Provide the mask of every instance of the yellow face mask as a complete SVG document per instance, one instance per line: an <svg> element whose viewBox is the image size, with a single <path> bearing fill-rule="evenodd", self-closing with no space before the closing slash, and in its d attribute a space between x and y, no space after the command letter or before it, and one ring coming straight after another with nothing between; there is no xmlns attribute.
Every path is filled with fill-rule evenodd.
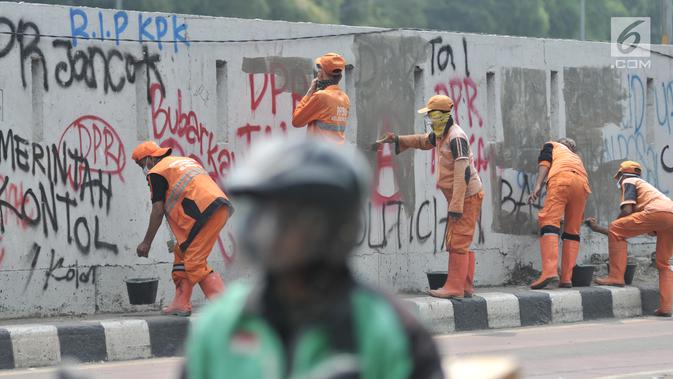
<svg viewBox="0 0 673 379"><path fill-rule="evenodd" d="M445 112L437 110L432 110L427 113L424 118L425 123L428 128L432 130L436 137L441 137L445 130L448 125L449 121L451 118L451 112Z"/></svg>

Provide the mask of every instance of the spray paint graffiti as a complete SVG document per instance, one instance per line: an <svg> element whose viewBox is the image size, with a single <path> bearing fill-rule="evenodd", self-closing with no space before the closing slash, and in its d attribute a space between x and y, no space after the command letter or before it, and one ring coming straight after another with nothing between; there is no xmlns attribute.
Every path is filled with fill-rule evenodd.
<svg viewBox="0 0 673 379"><path fill-rule="evenodd" d="M169 17L161 15L155 15L139 12L135 27L138 31L138 35L136 36L127 31L130 22L128 12L121 10L111 14L113 20L109 19L110 12L97 11L96 18L89 16L90 10L72 7L69 13L70 34L73 46L77 46L79 40L98 39L102 40L113 39L118 47L121 39L134 39L141 43L145 41L155 42L160 50L164 49L163 44L167 42L173 45L175 54L179 51L179 46L189 47L190 43L187 37L187 23L178 21L176 14ZM98 22L96 26L94 19Z"/></svg>
<svg viewBox="0 0 673 379"><path fill-rule="evenodd" d="M105 94L111 91L116 93L122 91L128 83L135 83L137 73L144 68L147 81L147 91L149 100L150 81L159 83L164 92L164 81L156 65L160 60L159 54L152 54L147 46L143 45L140 57L131 52L124 52L116 48L106 48L95 46L80 49L76 48L76 40L54 39L51 44L54 50L58 52L65 51L65 58L60 60L52 67L48 64L45 54L42 49L40 29L36 23L22 19L16 24L6 17L0 17L0 30L6 31L10 33L4 45L0 47L0 59L6 57L13 49L16 44L19 50L18 54L22 85L27 88L26 67L33 62L38 62L42 75L41 79L44 90L49 91L49 77L51 71L58 85L63 88L69 88L75 83L82 83L89 89L103 88Z"/></svg>
<svg viewBox="0 0 673 379"><path fill-rule="evenodd" d="M11 185L11 177L7 174L0 186L0 232L5 234L5 226L10 214L19 219L21 223L33 227L42 226L43 236L48 237L50 232L58 236L64 237L68 245L73 245L83 254L87 255L96 250L106 250L115 254L119 253L117 245L103 240L99 216L91 210L101 210L109 213L112 194L111 173L104 175L102 169L92 169L87 159L76 149L72 150L67 148L65 142L59 147L55 144L44 146L37 143L31 143L10 129L6 132L0 130L0 165L11 165L12 170L31 175L37 179L37 186L28 186L13 184L23 192L14 196L14 202L7 202L5 192ZM31 155L27 147L32 146ZM65 234L62 227L65 222Z"/></svg>

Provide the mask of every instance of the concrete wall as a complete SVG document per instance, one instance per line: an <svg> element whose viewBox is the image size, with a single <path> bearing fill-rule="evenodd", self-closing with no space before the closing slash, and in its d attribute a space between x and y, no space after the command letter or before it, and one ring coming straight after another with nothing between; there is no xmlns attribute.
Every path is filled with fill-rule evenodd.
<svg viewBox="0 0 673 379"><path fill-rule="evenodd" d="M478 254L476 281L481 285L503 284L539 267L536 216L541 204L524 204L535 180L537 154L542 141L566 135L577 139L595 190L586 212L606 221L616 214L617 191L609 178L621 159L638 159L646 169L646 178L668 194L673 184L673 152L668 151L673 115L673 67L669 58L653 54L650 69L613 69L608 44L436 32L396 31L321 25L7 3L0 3L0 246L0 318L53 314L129 311L123 278L154 276L161 278L159 297L165 304L173 293L169 277L172 257L164 246L170 235L162 228L147 259L135 257L135 247L144 235L151 203L142 173L129 156L137 142L150 138L200 160L216 181L226 187L227 173L249 148L270 135L301 139L306 130L290 127L291 111L310 81L311 59L328 51L340 51L351 65L343 83L352 103L348 140L364 149L384 130L402 133L423 132L423 122L414 112L434 93L448 94L454 99L456 120L467 132L487 194L473 248ZM435 186L433 152L420 150L394 157L387 148L378 153L367 152L377 179L369 203L363 210L364 230L352 264L363 278L395 290L425 290L425 271L447 268L443 242L447 203ZM239 255L229 230L224 230L211 256L212 265L229 280L250 275L252 271ZM585 234L580 260L606 251L605 239ZM634 252L644 255L653 251L652 239L636 240ZM673 49L656 47L671 54Z"/></svg>

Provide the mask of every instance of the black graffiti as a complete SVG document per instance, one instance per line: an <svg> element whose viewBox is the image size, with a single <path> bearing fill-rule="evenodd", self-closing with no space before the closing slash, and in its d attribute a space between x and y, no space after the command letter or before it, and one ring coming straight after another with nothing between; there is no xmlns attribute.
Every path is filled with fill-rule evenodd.
<svg viewBox="0 0 673 379"><path fill-rule="evenodd" d="M456 65L454 59L454 50L450 44L443 44L443 40L441 36L439 36L429 41L432 49L431 58L431 74L434 75L436 70L435 64L439 72L443 72L448 68L449 62L454 72L456 69ZM470 76L468 61L468 51L466 38L462 37L462 43L464 58L465 72L466 76Z"/></svg>
<svg viewBox="0 0 673 379"><path fill-rule="evenodd" d="M160 61L160 55L156 53L150 53L147 45L142 45L141 57L128 52L123 52L115 48L105 49L95 45L80 49L73 48L71 39L57 39L52 41L52 47L57 50L65 49L65 58L54 65L54 78L60 87L69 88L75 83L83 83L90 89L103 88L104 93L111 91L115 93L123 90L127 83L135 83L137 74L144 68L145 72L148 102L150 102L150 83L158 83L164 96L165 92L164 82L157 65ZM39 28L36 23L20 19L17 25L6 17L0 17L0 30L4 29L8 37L4 45L0 45L0 59L8 55L17 44L19 49L19 63L23 88L27 87L26 72L27 63L38 62L42 65L43 85L45 90L49 91L49 70L45 56L40 47L41 35ZM123 72L115 77L114 72ZM102 77L96 77L98 71Z"/></svg>
<svg viewBox="0 0 673 379"><path fill-rule="evenodd" d="M109 211L112 194L110 173L103 174L102 169L95 170L90 168L88 160L76 149L70 150L64 141L60 147L55 144L45 146L35 143L31 145L28 141L9 129L6 133L0 129L0 162L11 162L12 171L18 169L34 176L46 177L50 185L69 184L78 193L81 202L88 195L92 206L97 202L99 207ZM32 146L32 153L28 151L28 146Z"/></svg>
<svg viewBox="0 0 673 379"><path fill-rule="evenodd" d="M40 244L34 243L32 248L31 249L31 253L33 257L31 264L31 269L23 290L24 292L27 290L28 286L30 283L34 273L34 269L36 268L39 255L41 250L41 246L39 245Z"/></svg>
<svg viewBox="0 0 673 379"><path fill-rule="evenodd" d="M47 69L45 56L39 47L40 37L40 32L38 27L35 23L28 21L20 20L17 27L11 20L5 17L0 17L0 27L4 26L7 27L9 34L5 46L0 49L0 59L9 54L9 53L17 42L19 46L19 63L22 83L25 88L27 85L25 72L26 70L26 60L30 61L36 59L40 62L43 68L43 85L45 90L48 90Z"/></svg>
<svg viewBox="0 0 673 379"><path fill-rule="evenodd" d="M154 81L160 85L161 92L165 97L165 89L162 77L157 67L160 57L158 53L150 54L147 46L142 46L142 57L137 57L130 53L123 53L115 48L105 51L99 47L93 46L83 49L73 49L71 40L54 40L52 44L54 48L66 49L66 60L61 61L56 64L54 73L56 82L62 87L69 88L76 82L82 82L89 88L94 89L99 88L99 82L96 74L97 62L102 62L102 78L102 86L105 93L122 91L127 83L135 84L136 74L139 70L144 68L146 72L147 96L148 102L150 102L150 83ZM123 68L123 74L113 78L114 66L120 64Z"/></svg>
<svg viewBox="0 0 673 379"><path fill-rule="evenodd" d="M96 266L80 267L77 259L74 264L69 265L65 265L65 257L56 258L56 253L54 249L50 249L50 260L49 267L45 272L45 279L42 289L45 290L49 288L50 280L53 279L57 281L74 282L77 290L81 284L95 283L96 271ZM24 288L26 290L31 281L40 256L41 248L40 244L34 243L31 252L33 256L31 264L31 271Z"/></svg>
<svg viewBox="0 0 673 379"><path fill-rule="evenodd" d="M669 145L667 145L661 150L660 160L662 167L663 170L668 173L673 173L673 166L668 166L664 160L664 155L669 148Z"/></svg>
<svg viewBox="0 0 673 379"><path fill-rule="evenodd" d="M434 75L435 73L435 62L440 72L443 72L446 68L450 60L450 62L452 67L455 71L456 66L455 66L453 50L450 44L441 45L443 40L441 36L433 39L428 42L432 45L431 66L431 74Z"/></svg>
<svg viewBox="0 0 673 379"><path fill-rule="evenodd" d="M515 196L513 186L506 180L501 178L500 182L501 186L500 190L502 195L501 200L501 208L505 209L511 206L512 210L508 213L518 215L522 208L537 209L542 209L542 197L541 195L535 203L529 204L526 196L532 193L531 187L529 183L528 175L524 174L523 178L524 181L518 196Z"/></svg>
<svg viewBox="0 0 673 379"><path fill-rule="evenodd" d="M468 60L467 42L465 37L462 38L462 43L464 52L465 68L465 72L467 77L471 76L470 75Z"/></svg>
<svg viewBox="0 0 673 379"><path fill-rule="evenodd" d="M89 254L92 249L103 249L118 254L118 245L102 240L99 217L88 212L82 215L74 214L74 210L88 203L92 209L99 209L109 213L113 194L111 174L90 168L88 160L80 155L78 150L70 150L64 142L59 150L55 144L46 147L33 143L32 155L26 147L30 145L27 140L9 130L5 132L0 130L0 163L11 164L12 171L22 171L39 179L47 179L37 183L37 188L28 187L16 196L19 202L10 203L7 196L3 196L12 181L10 175L0 176L0 232L4 233L8 214L12 214L25 225L36 227L41 224L44 236L48 237L50 233L57 234L59 230L59 224L65 222L67 242L71 245L75 245L82 254ZM12 185L15 189L23 186Z"/></svg>
<svg viewBox="0 0 673 379"><path fill-rule="evenodd" d="M5 176L4 180L0 185L0 232L5 233L6 211L13 213L18 219L32 226L42 223L44 236L48 237L50 229L55 235L59 229L59 220L57 210L57 203L61 203L65 209L67 229L67 240L69 244L75 243L81 253L88 254L91 250L91 244L93 238L93 245L97 249L105 249L117 254L118 250L117 245L100 240L100 223L97 215L93 216L94 225L92 238L89 222L90 218L83 216L77 217L73 225L71 209L78 206L76 198L72 198L67 190L64 195L55 194L53 183L48 190L39 182L39 200L32 188L27 188L22 195L20 204L17 208L2 197L10 181L10 176ZM27 209L29 204L33 204L32 209Z"/></svg>
<svg viewBox="0 0 673 379"><path fill-rule="evenodd" d="M389 201L377 207L369 203L367 209L362 211L363 225L363 231L356 245L360 246L367 242L368 247L375 250L387 248L391 242L395 242L398 249L403 247L402 231L403 215L402 208L404 204L400 201ZM442 217L437 205L437 199L433 197L432 201L424 200L408 219L409 233L408 243L412 243L415 237L421 244L432 238L433 242L433 252L442 251L445 247L445 240L448 225L446 211ZM424 229L421 224L423 219L432 219L433 226L428 229ZM391 207L396 207L395 220L391 222L388 215ZM390 241L389 236L394 232L396 236L395 241ZM380 228L374 228L373 225L380 225Z"/></svg>

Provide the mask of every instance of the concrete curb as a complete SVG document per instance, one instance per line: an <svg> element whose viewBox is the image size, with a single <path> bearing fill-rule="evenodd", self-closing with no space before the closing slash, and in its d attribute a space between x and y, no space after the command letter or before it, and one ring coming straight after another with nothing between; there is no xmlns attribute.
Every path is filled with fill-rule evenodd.
<svg viewBox="0 0 673 379"><path fill-rule="evenodd" d="M494 292L477 293L473 298L444 300L425 296L408 298L403 300L432 333L445 333L485 329L492 329L575 322L609 318L626 318L652 314L658 306L658 290L649 288L626 287L622 288L603 286L593 286L572 289L530 290L517 290L510 293Z"/></svg>
<svg viewBox="0 0 673 379"><path fill-rule="evenodd" d="M424 323L432 333L446 333L484 329L492 329L584 321L602 318L625 318L651 314L658 305L658 291L654 289L630 287L619 288L597 286L574 289L558 289L537 291L517 290L510 292L478 292L473 298L460 300L444 300L426 296L406 298L402 300ZM132 318L122 317L109 320L69 322L50 324L10 325L0 326L0 369L24 368L57 365L62 359L73 358L81 362L118 361L159 357L179 356L183 354L183 347L189 327L194 318L151 316L142 318Z"/></svg>
<svg viewBox="0 0 673 379"><path fill-rule="evenodd" d="M142 319L123 319L61 323L54 325L9 325L0 327L0 369L24 368L56 365L66 358L73 358L81 362L90 362L128 360L161 357L179 356L183 354L183 347L192 318L153 316Z"/></svg>

